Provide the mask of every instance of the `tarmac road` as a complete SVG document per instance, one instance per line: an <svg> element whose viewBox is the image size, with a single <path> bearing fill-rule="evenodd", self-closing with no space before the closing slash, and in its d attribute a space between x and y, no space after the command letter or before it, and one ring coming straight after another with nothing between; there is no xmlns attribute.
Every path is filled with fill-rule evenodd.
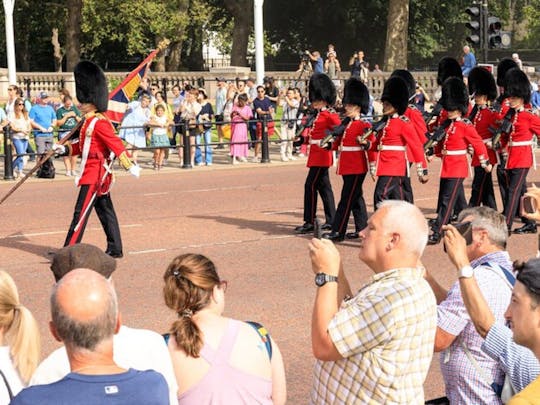
<svg viewBox="0 0 540 405"><path fill-rule="evenodd" d="M124 322L128 325L165 332L175 315L165 307L161 296L162 276L168 264L176 255L188 252L198 252L206 255L214 261L222 278L228 280L226 315L245 320L257 320L266 326L281 348L285 360L290 404L306 404L311 383L313 359L310 344L310 320L315 288L307 248L308 236L298 236L293 233L293 227L302 223L303 185L306 173L303 161L281 163L273 155L274 163L231 165L224 164L185 170L170 167L159 173L145 169L140 180L120 173L112 195L121 226L124 248L124 258L119 260L114 277ZM21 300L36 315L42 331L44 356L57 346L48 332L49 308L48 299L53 280L49 267L49 253L62 245L69 225L78 191L70 180L60 173L56 180L31 180L0 206L0 268L10 273L19 287ZM343 257L345 270L354 289L359 288L372 272L357 259L357 241L348 241L338 245ZM444 285L449 286L455 279L455 274L440 245L426 248L424 263ZM430 183L422 186L413 178L416 203L429 216L433 216L437 195L439 165L435 162L431 167ZM536 253L537 235L510 237L509 250L513 258L531 257ZM436 354L425 385L426 399L443 395L444 390ZM104 248L105 238L97 217L92 213L83 241ZM367 177L364 190L369 209L372 213L373 182ZM337 200L341 189L341 179L332 173L332 183ZM0 185L0 195L4 194L15 183L6 181ZM538 180L538 174L532 170L528 180ZM470 194L470 179L466 183L466 195ZM223 154L215 157L217 162L226 160Z"/></svg>

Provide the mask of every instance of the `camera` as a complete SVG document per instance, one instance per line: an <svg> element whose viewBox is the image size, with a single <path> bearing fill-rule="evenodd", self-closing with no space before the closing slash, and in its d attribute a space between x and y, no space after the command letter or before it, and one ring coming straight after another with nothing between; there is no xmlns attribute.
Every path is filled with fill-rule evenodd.
<svg viewBox="0 0 540 405"><path fill-rule="evenodd" d="M300 53L299 57L302 62L308 62L310 61L310 57L308 51L307 51Z"/></svg>
<svg viewBox="0 0 540 405"><path fill-rule="evenodd" d="M463 237L465 239L466 243L467 246L471 244L472 242L472 223L469 221L464 221L466 222L457 223L453 225L456 229ZM446 252L446 245L444 245L443 248L444 252Z"/></svg>
<svg viewBox="0 0 540 405"><path fill-rule="evenodd" d="M288 129L293 129L295 125L295 122L293 121L288 121L287 125Z"/></svg>

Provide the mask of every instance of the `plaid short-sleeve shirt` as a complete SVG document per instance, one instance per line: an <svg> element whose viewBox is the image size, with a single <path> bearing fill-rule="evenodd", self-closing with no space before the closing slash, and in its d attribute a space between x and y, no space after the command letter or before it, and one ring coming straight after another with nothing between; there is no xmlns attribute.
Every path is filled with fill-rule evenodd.
<svg viewBox="0 0 540 405"><path fill-rule="evenodd" d="M374 275L370 283L363 287L353 299L343 302L340 309L328 325L328 332L337 349L344 358L337 361L316 361L314 373L314 382L311 394L311 404L424 404L423 386L433 354L433 348L436 329L436 302L432 290L423 277L423 270L414 268L401 268Z"/></svg>

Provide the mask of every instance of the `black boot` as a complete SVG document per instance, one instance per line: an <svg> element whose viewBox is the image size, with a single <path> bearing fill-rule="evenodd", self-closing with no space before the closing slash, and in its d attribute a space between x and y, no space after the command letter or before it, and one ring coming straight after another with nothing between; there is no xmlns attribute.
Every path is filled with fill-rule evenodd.
<svg viewBox="0 0 540 405"><path fill-rule="evenodd" d="M350 232L345 235L347 239L358 239L359 237L359 232L357 231L353 232Z"/></svg>
<svg viewBox="0 0 540 405"><path fill-rule="evenodd" d="M338 232L332 231L334 232L324 233L322 236L322 238L331 240L332 241L336 242L340 242L344 240L344 235L343 235Z"/></svg>
<svg viewBox="0 0 540 405"><path fill-rule="evenodd" d="M441 235L437 232L433 232L428 238L428 240L427 244L430 245L435 245L439 243L441 239Z"/></svg>
<svg viewBox="0 0 540 405"><path fill-rule="evenodd" d="M526 224L519 228L514 229L513 232L515 234L536 234L537 232L537 228L535 224L530 223L526 223Z"/></svg>
<svg viewBox="0 0 540 405"><path fill-rule="evenodd" d="M306 222L302 225L295 228L295 232L299 234L304 234L315 231L314 230L314 225Z"/></svg>

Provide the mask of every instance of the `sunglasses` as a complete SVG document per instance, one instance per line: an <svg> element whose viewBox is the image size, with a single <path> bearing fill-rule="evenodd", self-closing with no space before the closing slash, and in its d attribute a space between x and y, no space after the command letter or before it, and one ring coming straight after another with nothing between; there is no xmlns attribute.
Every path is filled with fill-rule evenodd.
<svg viewBox="0 0 540 405"><path fill-rule="evenodd" d="M15 105L20 106L24 106L24 103L18 103Z"/></svg>

